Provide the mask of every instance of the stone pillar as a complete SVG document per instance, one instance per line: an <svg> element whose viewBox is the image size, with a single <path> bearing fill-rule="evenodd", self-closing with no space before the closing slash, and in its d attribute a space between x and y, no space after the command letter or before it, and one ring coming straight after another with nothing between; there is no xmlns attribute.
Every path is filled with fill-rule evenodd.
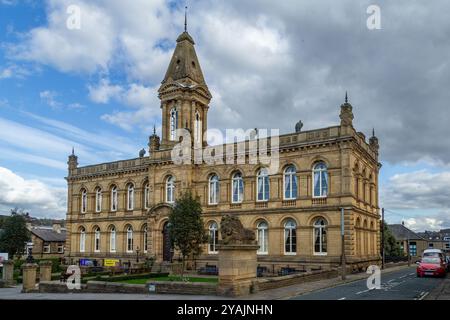
<svg viewBox="0 0 450 320"><path fill-rule="evenodd" d="M32 292L36 290L36 280L37 268L37 264L33 263L29 263L22 265L23 275L23 287L22 292L25 293Z"/></svg>
<svg viewBox="0 0 450 320"><path fill-rule="evenodd" d="M3 266L3 272L2 279L7 287L15 284L15 282L13 278L14 268L14 262L11 260L7 260L2 262Z"/></svg>
<svg viewBox="0 0 450 320"><path fill-rule="evenodd" d="M40 268L39 279L40 282L47 281L51 281L52 262L50 261L41 261L39 265Z"/></svg>
<svg viewBox="0 0 450 320"><path fill-rule="evenodd" d="M218 294L226 296L233 296L246 295L251 293L251 288L257 276L257 250L259 246L255 244L227 244L227 245L218 245L219 255L219 260L218 264L219 272L219 277Z"/></svg>

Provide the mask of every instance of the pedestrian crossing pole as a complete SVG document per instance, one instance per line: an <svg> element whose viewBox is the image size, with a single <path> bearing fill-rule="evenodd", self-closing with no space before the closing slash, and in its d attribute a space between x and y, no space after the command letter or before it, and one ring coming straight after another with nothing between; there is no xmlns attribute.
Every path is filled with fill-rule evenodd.
<svg viewBox="0 0 450 320"><path fill-rule="evenodd" d="M346 265L345 246L345 238L344 219L344 208L341 208L341 241L342 255L341 260L342 276L342 280L345 280L346 278Z"/></svg>

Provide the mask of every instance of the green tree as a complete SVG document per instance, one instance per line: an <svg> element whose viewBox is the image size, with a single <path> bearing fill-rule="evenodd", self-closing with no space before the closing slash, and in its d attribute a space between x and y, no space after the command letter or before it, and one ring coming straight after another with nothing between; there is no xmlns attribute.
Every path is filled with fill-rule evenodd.
<svg viewBox="0 0 450 320"><path fill-rule="evenodd" d="M0 252L7 252L11 259L11 261L14 255L22 255L25 247L26 242L30 241L31 237L29 230L26 227L26 220L24 216L20 214L13 213L11 216L6 217L3 223L3 232L0 236Z"/></svg>
<svg viewBox="0 0 450 320"><path fill-rule="evenodd" d="M404 253L399 244L398 244L396 239L390 230L387 226L386 221L383 226L384 230L384 241L385 255L388 256L396 257L400 257L404 256Z"/></svg>
<svg viewBox="0 0 450 320"><path fill-rule="evenodd" d="M202 211L201 205L198 200L194 199L191 192L186 192L176 201L173 209L169 215L169 224L168 226L172 247L180 251L182 258L182 265L181 276L183 279L186 259L189 255L197 255L201 253L202 245L208 242L208 236L204 227L202 217L201 219Z"/></svg>

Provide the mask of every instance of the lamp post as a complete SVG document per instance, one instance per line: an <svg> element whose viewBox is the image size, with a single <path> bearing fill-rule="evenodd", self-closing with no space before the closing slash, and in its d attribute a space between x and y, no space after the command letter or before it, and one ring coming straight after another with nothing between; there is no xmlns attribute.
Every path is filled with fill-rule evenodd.
<svg viewBox="0 0 450 320"><path fill-rule="evenodd" d="M30 264L33 263L34 263L34 257L33 259L32 253L33 243L31 242L29 243L27 243L27 247L28 253L27 257L26 262Z"/></svg>

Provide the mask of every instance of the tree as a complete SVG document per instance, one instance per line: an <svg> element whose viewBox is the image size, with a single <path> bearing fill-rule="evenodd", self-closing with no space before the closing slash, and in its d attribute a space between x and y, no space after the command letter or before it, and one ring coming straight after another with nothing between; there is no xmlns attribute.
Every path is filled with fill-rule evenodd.
<svg viewBox="0 0 450 320"><path fill-rule="evenodd" d="M11 258L11 261L14 255L22 255L25 247L26 242L30 241L31 237L29 230L26 227L26 220L24 216L20 214L13 214L7 217L6 218L3 223L3 232L0 236L0 252L7 252Z"/></svg>
<svg viewBox="0 0 450 320"><path fill-rule="evenodd" d="M174 248L180 251L182 258L182 265L181 276L183 279L186 259L191 254L196 255L200 254L202 249L202 245L208 242L208 236L204 227L202 217L202 210L201 205L198 200L194 199L191 192L186 192L176 201L173 209L169 215L169 223L168 225L171 243Z"/></svg>
<svg viewBox="0 0 450 320"><path fill-rule="evenodd" d="M384 244L385 254L386 256L397 257L401 257L405 254L404 253L401 248L396 239L390 230L385 222L383 227L384 229Z"/></svg>

